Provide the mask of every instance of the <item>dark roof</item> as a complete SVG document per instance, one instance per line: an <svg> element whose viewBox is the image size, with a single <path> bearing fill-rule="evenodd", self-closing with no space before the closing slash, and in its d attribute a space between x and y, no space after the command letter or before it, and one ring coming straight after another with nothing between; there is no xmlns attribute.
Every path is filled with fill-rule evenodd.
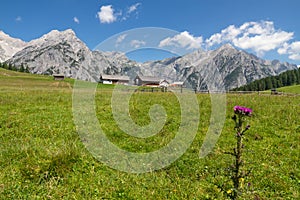
<svg viewBox="0 0 300 200"><path fill-rule="evenodd" d="M183 85L184 83L185 82L178 81L176 82L171 83L171 85Z"/></svg>
<svg viewBox="0 0 300 200"><path fill-rule="evenodd" d="M64 77L64 74L53 74L53 77Z"/></svg>
<svg viewBox="0 0 300 200"><path fill-rule="evenodd" d="M101 79L104 80L113 80L117 81L120 80L124 81L128 81L131 79L127 76L115 75L101 75Z"/></svg>
<svg viewBox="0 0 300 200"><path fill-rule="evenodd" d="M146 76L142 76L138 75L139 78L144 82L161 83L160 82L161 80L160 79L156 77Z"/></svg>

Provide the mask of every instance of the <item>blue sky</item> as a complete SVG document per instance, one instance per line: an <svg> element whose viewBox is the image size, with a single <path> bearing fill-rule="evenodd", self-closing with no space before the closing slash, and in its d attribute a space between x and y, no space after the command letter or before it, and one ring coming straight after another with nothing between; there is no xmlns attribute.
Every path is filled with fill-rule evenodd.
<svg viewBox="0 0 300 200"><path fill-rule="evenodd" d="M299 10L300 6L300 0L253 0L249 1L237 0L187 0L183 1L175 0L117 0L18 0L1 0L0 29L11 36L27 41L37 38L54 29L61 30L72 28L77 35L90 49L94 49L98 44L117 34L119 38L127 36L126 31L136 28L149 27L158 27L175 31L177 34L162 37L158 47L167 47L174 46L187 49L192 51L198 48L213 49L225 43L230 43L237 48L245 50L266 59L277 59L300 65L300 14ZM143 51L150 57L159 59L170 55L163 50L156 54L150 51ZM137 47L147 47L147 42L137 38L133 44ZM143 52L135 54L131 53L132 57L138 60L148 59L142 56Z"/></svg>

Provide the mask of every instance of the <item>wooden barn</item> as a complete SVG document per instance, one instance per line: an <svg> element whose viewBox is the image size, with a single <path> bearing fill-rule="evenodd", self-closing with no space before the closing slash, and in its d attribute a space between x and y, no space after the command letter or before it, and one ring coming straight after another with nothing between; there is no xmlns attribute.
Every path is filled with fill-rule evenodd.
<svg viewBox="0 0 300 200"><path fill-rule="evenodd" d="M137 75L135 79L134 80L134 84L140 86L146 86L155 87L159 87L161 80L159 78L148 76L143 76Z"/></svg>
<svg viewBox="0 0 300 200"><path fill-rule="evenodd" d="M62 74L53 74L54 81L55 80L64 80L65 76Z"/></svg>
<svg viewBox="0 0 300 200"><path fill-rule="evenodd" d="M127 76L115 75L101 75L100 78L100 83L105 84L119 84L128 85L130 80L131 79Z"/></svg>
<svg viewBox="0 0 300 200"><path fill-rule="evenodd" d="M177 81L179 82L174 82L169 85L169 86L174 87L183 87L184 83L185 82L181 82Z"/></svg>
<svg viewBox="0 0 300 200"><path fill-rule="evenodd" d="M169 83L170 85L169 81L168 81L164 79L162 80L160 80L159 86L165 88L169 87Z"/></svg>

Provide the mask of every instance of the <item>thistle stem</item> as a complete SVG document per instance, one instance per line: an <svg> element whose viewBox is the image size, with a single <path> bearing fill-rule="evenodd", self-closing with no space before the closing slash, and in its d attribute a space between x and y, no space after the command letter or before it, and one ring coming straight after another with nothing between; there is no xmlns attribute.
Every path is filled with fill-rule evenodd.
<svg viewBox="0 0 300 200"><path fill-rule="evenodd" d="M240 170L242 163L242 158L241 160L242 154L242 136L239 134L237 134L237 144L235 158L235 166L233 179L234 187L233 199L237 199L238 196L240 191L239 192L240 180Z"/></svg>

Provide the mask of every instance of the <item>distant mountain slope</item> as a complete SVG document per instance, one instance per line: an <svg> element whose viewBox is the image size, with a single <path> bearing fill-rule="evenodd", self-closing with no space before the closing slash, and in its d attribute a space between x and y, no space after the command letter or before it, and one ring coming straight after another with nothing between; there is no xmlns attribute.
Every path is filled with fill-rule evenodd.
<svg viewBox="0 0 300 200"><path fill-rule="evenodd" d="M154 75L158 74L167 78L185 81L187 80L193 87L200 89L208 89L206 82L213 81L217 82L222 81L226 89L230 89L244 85L258 79L269 76L279 74L284 71L297 68L297 66L289 63L281 63L277 61L269 62L271 61L266 61L244 51L238 50L228 44L225 44L218 49L211 51L203 51L199 50L184 56L176 58L168 59L161 61L145 63L142 71L146 71L146 69ZM215 75L217 71L219 75Z"/></svg>
<svg viewBox="0 0 300 200"><path fill-rule="evenodd" d="M91 81L99 79L101 73L106 72L114 74L122 72L118 67L130 60L126 58L122 57L120 53L105 53L97 51L92 52L76 35L71 29L61 32L54 30L38 39L32 41L27 44L27 46L17 53L10 59L7 62L20 67L22 64L27 67L31 73L44 74L52 75L53 74L63 74L68 77ZM114 59L118 56L123 59Z"/></svg>
<svg viewBox="0 0 300 200"><path fill-rule="evenodd" d="M281 63L278 61L266 61L244 51L238 50L228 44L224 45L218 49L209 51L198 50L189 54L179 57L170 58L159 61L140 63L130 60L123 53L113 52L109 52L91 51L76 35L72 30L67 30L62 32L54 30L38 39L32 41L26 44L25 47L13 55L7 62L17 66L25 65L32 73L45 74L62 73L69 77L75 78L83 80L98 81L101 74L115 74L128 75L133 78L136 74L158 77L173 81L182 81L194 88L201 89L213 89L208 87L212 82L220 85L224 84L224 88L229 89L239 87L258 79L272 75L277 75L282 72L287 70L296 69L298 66L287 63Z"/></svg>
<svg viewBox="0 0 300 200"><path fill-rule="evenodd" d="M14 55L8 62L18 66L22 64L29 68L30 72L40 74L44 74L63 73L67 76L75 78L76 73L78 72L80 67L87 64L91 58L92 54L86 45L76 37L74 32L72 30L68 30L61 32L54 30L49 33L45 35L38 39L32 41L27 44L26 47ZM85 79L88 77L82 76L81 79Z"/></svg>
<svg viewBox="0 0 300 200"><path fill-rule="evenodd" d="M300 68L297 68L299 69L289 70L284 72L278 75L274 76L270 76L260 79L254 81L250 83L237 88L232 89L238 91L262 91L271 89L276 88L280 88L286 86L290 86L300 84Z"/></svg>

